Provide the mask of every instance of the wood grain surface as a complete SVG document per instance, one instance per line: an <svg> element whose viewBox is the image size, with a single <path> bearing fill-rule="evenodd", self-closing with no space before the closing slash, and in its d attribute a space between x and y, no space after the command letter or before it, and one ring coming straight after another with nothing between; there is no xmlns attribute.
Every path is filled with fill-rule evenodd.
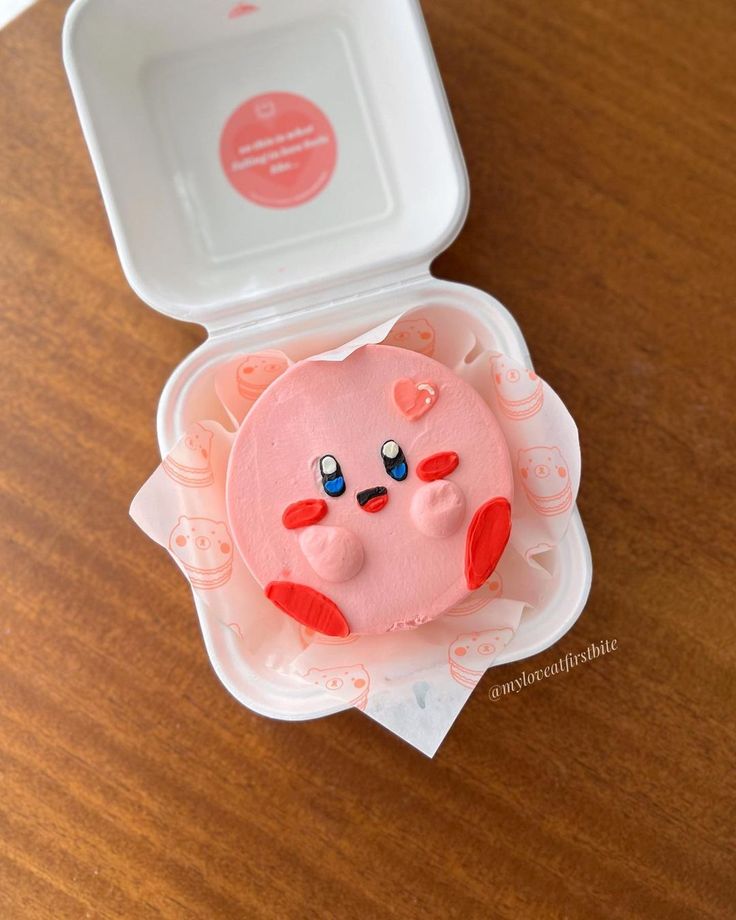
<svg viewBox="0 0 736 920"><path fill-rule="evenodd" d="M585 472L579 504L592 546L596 572L590 602L572 633L535 661L542 667L599 639L618 639L617 652L495 703L487 697L493 683L520 675L520 664L487 674L433 762L355 712L292 725L263 719L242 708L218 683L205 655L187 585L168 559L127 518L129 499L157 462L153 414L162 388L175 365L204 339L202 330L161 317L141 304L123 279L61 64L60 33L66 3L44 0L0 34L0 299L2 306L0 645L0 912L1 918L160 917L185 918L413 917L730 918L736 916L735 790L734 437L736 234L734 141L736 5L730 0L425 0L423 5L469 167L473 203L464 233L436 263L436 273L492 292L513 310L540 372L562 395L580 425Z"/></svg>

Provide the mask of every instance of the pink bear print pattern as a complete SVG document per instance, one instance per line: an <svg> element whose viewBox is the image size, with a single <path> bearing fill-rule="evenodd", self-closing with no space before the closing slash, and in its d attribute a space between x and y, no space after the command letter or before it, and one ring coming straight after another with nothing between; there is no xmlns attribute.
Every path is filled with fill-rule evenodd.
<svg viewBox="0 0 736 920"><path fill-rule="evenodd" d="M541 410L544 399L542 380L531 370L505 356L498 355L491 358L492 377L498 400L500 411L508 418L514 420L522 420L530 418Z"/></svg>
<svg viewBox="0 0 736 920"><path fill-rule="evenodd" d="M434 327L425 319L417 317L399 321L395 325L386 339L385 344L403 348L431 357L434 355L436 337Z"/></svg>
<svg viewBox="0 0 736 920"><path fill-rule="evenodd" d="M573 500L568 466L559 448L554 446L536 446L518 452L518 469L523 487L531 507L540 514L547 516L562 514L571 508Z"/></svg>
<svg viewBox="0 0 736 920"><path fill-rule="evenodd" d="M214 481L214 477L211 462L211 445L213 434L201 424L195 423L187 429L185 434L163 461L162 466L166 474L173 480L179 484L187 487L200 488L212 485Z"/></svg>
<svg viewBox="0 0 736 920"><path fill-rule="evenodd" d="M229 581L232 573L233 557L232 540L225 524L210 519L181 516L170 535L169 548L180 564L192 586L199 589L213 589L221 587Z"/></svg>
<svg viewBox="0 0 736 920"><path fill-rule="evenodd" d="M311 682L319 688L336 694L340 700L363 711L366 707L370 686L370 676L362 663L347 666L324 669L312 668L304 675L304 679Z"/></svg>
<svg viewBox="0 0 736 920"><path fill-rule="evenodd" d="M514 631L509 627L498 627L476 632L459 635L450 646L448 655L451 676L457 682L468 688L474 688L487 668L491 665L502 649L506 647L514 635Z"/></svg>
<svg viewBox="0 0 736 920"><path fill-rule="evenodd" d="M275 379L281 375L288 367L288 360L284 354L278 351L266 351L247 355L237 368L236 375L238 391L241 397L250 401L255 401Z"/></svg>
<svg viewBox="0 0 736 920"><path fill-rule="evenodd" d="M487 582L480 588L470 594L464 600L447 611L446 615L453 616L465 616L476 612L482 609L493 600L501 596L503 591L503 582L501 576L495 571Z"/></svg>

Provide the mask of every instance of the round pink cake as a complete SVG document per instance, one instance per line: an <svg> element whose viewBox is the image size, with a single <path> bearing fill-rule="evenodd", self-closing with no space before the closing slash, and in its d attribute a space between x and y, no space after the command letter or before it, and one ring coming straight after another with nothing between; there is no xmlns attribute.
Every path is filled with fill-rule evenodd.
<svg viewBox="0 0 736 920"><path fill-rule="evenodd" d="M294 365L274 381L258 399L236 435L228 469L227 504L232 535L250 571L276 606L309 628L328 635L371 634L418 626L443 613L489 579L509 537L513 476L505 440L491 411L478 393L446 367L425 355L386 345L366 345L342 361L304 361Z"/></svg>

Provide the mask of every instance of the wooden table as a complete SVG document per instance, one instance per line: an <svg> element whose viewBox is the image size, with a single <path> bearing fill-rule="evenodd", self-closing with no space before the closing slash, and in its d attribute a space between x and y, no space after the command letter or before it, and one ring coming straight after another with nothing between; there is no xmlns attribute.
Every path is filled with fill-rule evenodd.
<svg viewBox="0 0 736 920"><path fill-rule="evenodd" d="M172 368L203 339L202 331L161 317L140 303L122 276L59 58L64 2L45 0L0 34L0 298L2 302L2 598L0 638L0 915L4 918L292 917L727 918L736 911L734 785L734 383L735 350L734 3L619 0L425 0L425 11L469 167L473 204L464 234L436 264L436 273L491 291L510 307L524 331L539 371L558 389L580 424L585 461L580 503L596 566L592 596L574 631L536 661L541 667L598 639L618 640L615 653L493 704L490 685L520 675L518 664L486 676L432 762L353 711L307 724L270 722L243 709L221 687L207 663L185 580L126 517L129 499L157 461L153 410Z"/></svg>

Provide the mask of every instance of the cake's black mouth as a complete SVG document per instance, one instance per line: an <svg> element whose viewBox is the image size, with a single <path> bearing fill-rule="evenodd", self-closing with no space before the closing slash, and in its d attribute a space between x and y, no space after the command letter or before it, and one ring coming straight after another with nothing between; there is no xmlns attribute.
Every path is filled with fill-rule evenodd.
<svg viewBox="0 0 736 920"><path fill-rule="evenodd" d="M363 510L373 513L381 510L388 503L388 493L386 487L381 486L364 490L360 492L356 496L358 503Z"/></svg>

